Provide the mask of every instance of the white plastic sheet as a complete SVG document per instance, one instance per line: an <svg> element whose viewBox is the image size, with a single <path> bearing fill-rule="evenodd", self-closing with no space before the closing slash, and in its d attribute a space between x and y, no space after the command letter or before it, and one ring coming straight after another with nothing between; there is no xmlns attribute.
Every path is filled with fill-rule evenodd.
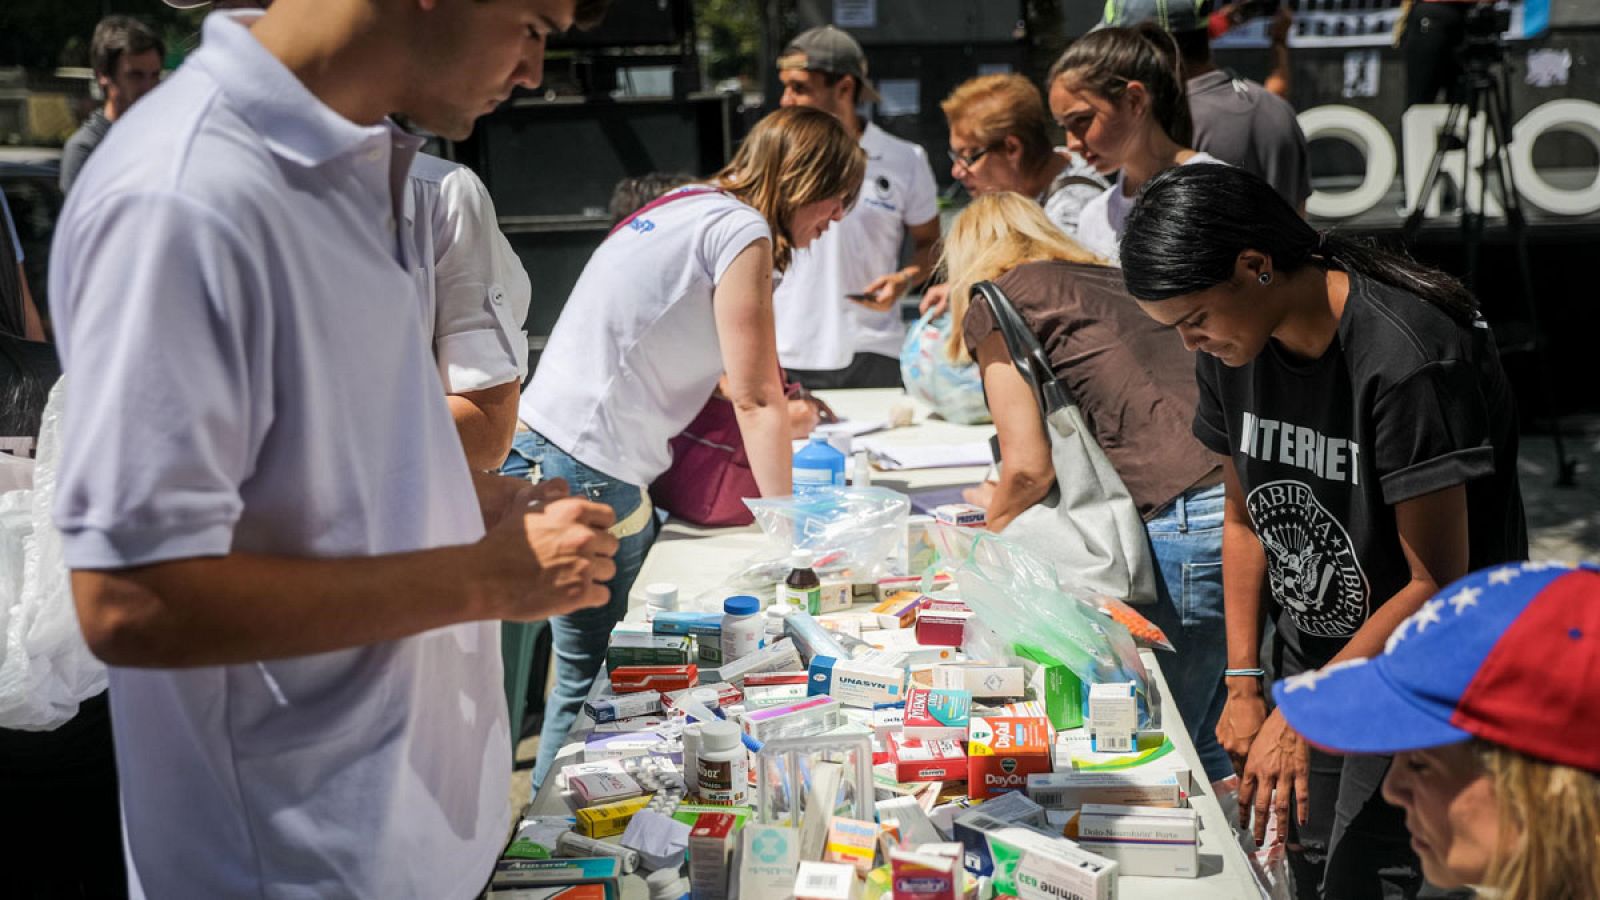
<svg viewBox="0 0 1600 900"><path fill-rule="evenodd" d="M80 631L63 556L61 536L51 522L59 458L60 430L65 391L63 381L52 389L43 417L32 488L0 493L0 680L0 727L36 731L53 730L77 715L80 703L106 689L106 667L88 650Z"/></svg>

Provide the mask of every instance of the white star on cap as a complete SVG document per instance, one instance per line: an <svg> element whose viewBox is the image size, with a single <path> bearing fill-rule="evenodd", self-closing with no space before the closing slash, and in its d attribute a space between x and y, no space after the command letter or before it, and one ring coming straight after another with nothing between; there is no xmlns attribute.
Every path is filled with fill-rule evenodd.
<svg viewBox="0 0 1600 900"><path fill-rule="evenodd" d="M1470 586L1466 586L1447 600L1454 608L1456 615L1463 613L1467 607L1477 605L1478 598L1484 593L1482 589Z"/></svg>
<svg viewBox="0 0 1600 900"><path fill-rule="evenodd" d="M1419 634L1423 632L1429 624L1438 624L1441 620L1440 614L1446 601L1435 597L1426 602L1412 617L1416 623L1416 629Z"/></svg>
<svg viewBox="0 0 1600 900"><path fill-rule="evenodd" d="M1412 623L1412 619L1408 617L1400 623L1386 640L1385 653L1392 653L1400 642L1404 640L1407 632Z"/></svg>
<svg viewBox="0 0 1600 900"><path fill-rule="evenodd" d="M1487 580L1490 585L1497 585L1501 586L1508 585L1522 574L1522 570L1515 566L1504 566L1490 573Z"/></svg>
<svg viewBox="0 0 1600 900"><path fill-rule="evenodd" d="M1317 684L1339 670L1367 664L1368 660L1363 658L1339 662L1284 679L1284 693L1292 692L1303 688L1311 690L1315 690Z"/></svg>

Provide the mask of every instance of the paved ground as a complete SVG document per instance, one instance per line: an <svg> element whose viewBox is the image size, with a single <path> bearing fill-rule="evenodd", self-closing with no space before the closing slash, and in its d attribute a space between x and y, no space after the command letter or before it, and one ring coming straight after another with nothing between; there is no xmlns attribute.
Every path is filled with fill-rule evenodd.
<svg viewBox="0 0 1600 900"><path fill-rule="evenodd" d="M1555 486L1555 454L1551 438L1542 436L1524 437L1520 455L1520 474L1529 526L1532 558L1569 561L1584 560L1600 562L1600 416L1591 419L1565 422L1567 453L1578 460L1575 487ZM516 756L520 768L513 775L511 795L514 808L519 809L529 800L531 767L539 743L536 736L520 743Z"/></svg>

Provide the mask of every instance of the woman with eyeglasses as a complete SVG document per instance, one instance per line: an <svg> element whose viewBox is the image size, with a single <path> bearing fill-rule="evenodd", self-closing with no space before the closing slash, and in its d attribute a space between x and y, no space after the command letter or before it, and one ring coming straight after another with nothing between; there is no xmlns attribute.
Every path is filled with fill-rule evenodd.
<svg viewBox="0 0 1600 900"><path fill-rule="evenodd" d="M1174 166L1221 161L1188 146L1193 132L1177 46L1172 36L1151 22L1134 28L1100 28L1073 42L1050 70L1046 79L1051 114L1066 133L1067 147L1103 175L1117 174L1111 189L1090 200L1081 211L1076 239L1090 251L1117 263L1124 224L1141 187L1158 174Z"/></svg>
<svg viewBox="0 0 1600 900"><path fill-rule="evenodd" d="M1080 209L1108 186L1106 181L1075 156L1054 146L1049 129L1049 120L1040 92L1026 77L1016 74L994 74L976 77L959 85L941 104L949 126L949 153L953 175L973 196L1000 191L1010 191L1039 200L1049 218L1070 236L1076 232Z"/></svg>

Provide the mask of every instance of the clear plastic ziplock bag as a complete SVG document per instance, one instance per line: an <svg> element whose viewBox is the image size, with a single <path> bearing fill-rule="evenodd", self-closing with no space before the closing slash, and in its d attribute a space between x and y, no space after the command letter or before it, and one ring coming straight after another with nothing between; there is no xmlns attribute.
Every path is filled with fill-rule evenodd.
<svg viewBox="0 0 1600 900"><path fill-rule="evenodd" d="M1085 684L1133 681L1139 699L1141 727L1153 727L1159 718L1150 712L1158 707L1152 701L1151 681L1131 633L1094 604L1060 587L1054 567L1027 550L989 531L936 524L930 527L930 537L955 576L964 602L975 614L974 619L1007 645L1024 644L1041 649L1071 669Z"/></svg>
<svg viewBox="0 0 1600 900"><path fill-rule="evenodd" d="M789 553L798 548L814 552L814 569L824 581L848 580L855 582L873 581L888 573L889 560L905 543L910 506L909 498L899 492L879 487L817 489L803 498L791 497L748 499L744 500L769 543L769 549L750 560L729 585L744 589L765 588L785 579L789 570Z"/></svg>

